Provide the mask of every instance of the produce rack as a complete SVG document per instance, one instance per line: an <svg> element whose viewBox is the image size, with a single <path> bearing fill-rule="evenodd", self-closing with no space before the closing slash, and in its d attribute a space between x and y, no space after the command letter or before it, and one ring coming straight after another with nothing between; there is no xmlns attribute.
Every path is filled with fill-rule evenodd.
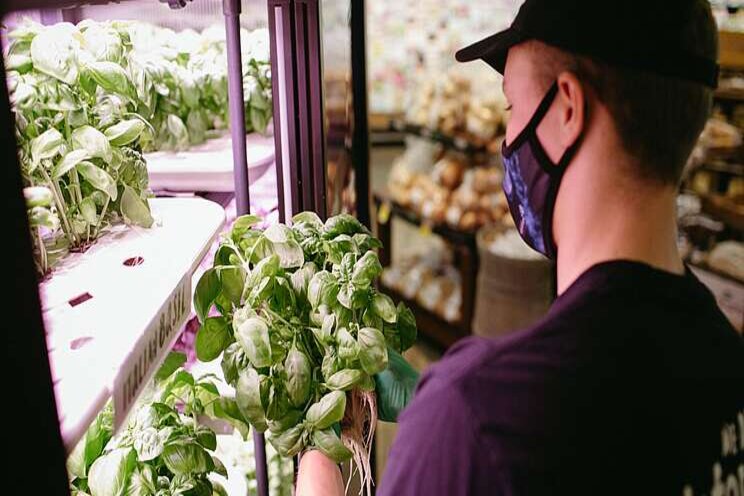
<svg viewBox="0 0 744 496"><path fill-rule="evenodd" d="M191 276L224 223L224 211L218 205L201 199L153 199L150 203L153 216L162 223L147 231L134 229L118 232L116 227L86 252L67 257L51 278L37 286L28 237L28 221L23 197L12 121L2 118L5 163L3 184L8 203L10 238L11 279L18 283L10 301L24 327L11 342L8 363L15 372L26 376L24 387L28 390L16 407L26 412L20 436L13 434L13 445L18 446L19 459L36 459L31 478L39 494L69 494L65 460L105 402L112 395L116 409L115 425L120 427L141 391L165 358L191 308ZM240 45L240 0L227 0L222 3L227 37L228 87L233 152L232 160L238 211L247 212L249 204L247 156ZM4 1L0 15L37 7L42 13L42 21L56 22L65 18L66 9L79 6L79 2L37 0L29 2ZM257 476L260 495L267 495L265 459L261 461L257 444ZM3 85L0 112L11 115L7 88ZM167 2L171 8L184 8L190 1L174 0ZM23 474L29 469L21 465L13 468L14 473ZM0 73L5 81L5 68Z"/></svg>
<svg viewBox="0 0 744 496"><path fill-rule="evenodd" d="M69 494L65 462L67 454L107 398L113 393L117 413L116 423L120 425L137 395L161 362L191 308L192 274L224 222L224 211L218 205L199 198L158 198L151 200L152 213L158 223L149 233L142 230L112 231L87 251L67 258L52 277L39 287L31 257L26 210L11 119L3 119L1 124L7 146L2 149L6 163L17 165L3 168L7 206L11 268L9 279L17 283L6 303L17 311L14 316L25 325L10 337L8 365L24 379L18 411L25 411L20 431L12 434L19 468L31 468L38 494ZM317 0L268 0L268 11L272 78L274 137L271 145L275 161L279 218L283 221L303 210L314 210L322 219L331 213L326 180L329 142L325 131L321 2ZM363 0L350 0L350 79L353 135L343 145L351 156L356 177L353 189L359 204L355 209L361 221L369 224L368 144ZM250 142L246 148L245 115L241 66L239 17L242 8L240 0L224 0L221 4L226 29L230 130L232 137L232 172L237 216L249 213ZM69 12L86 4L107 5L108 1L9 0L0 7L0 15L33 8L43 11L42 21L78 20ZM263 436L254 431L258 496L268 496L265 446ZM159 0L173 8L188 7L192 0ZM11 114L6 88L0 101L0 113Z"/></svg>
<svg viewBox="0 0 744 496"><path fill-rule="evenodd" d="M220 206L207 200L172 198L151 200L151 208L160 225L149 228L116 228L87 251L70 255L55 270L54 275L39 285L62 436L67 451L72 450L109 397L114 399L115 427L122 425L130 408L170 349L191 309L191 276L223 225L225 213Z"/></svg>
<svg viewBox="0 0 744 496"><path fill-rule="evenodd" d="M462 307L459 322L449 322L437 314L423 307L414 300L406 298L393 288L384 287L385 291L396 301L403 301L412 309L419 325L420 334L440 349L446 349L459 339L471 334L471 323L474 311L476 279L478 268L478 255L475 232L462 232L444 225L430 223L414 212L382 194L374 194L374 202L377 213L376 220L376 231L384 247L380 253L380 260L383 267L390 267L392 260L392 228L390 220L394 217L421 228L424 232L438 235L452 246L455 256L455 264L461 274L462 284Z"/></svg>
<svg viewBox="0 0 744 496"><path fill-rule="evenodd" d="M208 140L202 144L194 146L184 151L158 151L145 154L150 182L150 188L157 193L161 191L178 192L233 192L235 188L230 139L228 135ZM246 152L249 184L256 183L268 170L274 162L274 148L273 137L252 133L246 136Z"/></svg>

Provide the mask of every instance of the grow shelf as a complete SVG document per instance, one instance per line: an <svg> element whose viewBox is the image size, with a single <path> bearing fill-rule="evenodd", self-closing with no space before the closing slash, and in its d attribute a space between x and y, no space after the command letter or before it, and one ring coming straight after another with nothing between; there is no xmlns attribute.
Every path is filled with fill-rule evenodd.
<svg viewBox="0 0 744 496"><path fill-rule="evenodd" d="M72 449L110 396L114 399L116 428L123 423L130 408L171 347L183 323L191 311L192 275L223 225L225 214L220 205L198 198L150 199L151 208L155 223L151 228L116 226L85 253L71 254L56 267L52 276L39 287L47 336L47 344L61 431L66 448Z"/></svg>
<svg viewBox="0 0 744 496"><path fill-rule="evenodd" d="M235 192L232 142L229 133L179 152L161 151L144 154L148 167L150 187L155 191L190 192L194 191L207 192ZM260 179L273 164L275 155L274 136L266 136L256 133L246 135L246 145L249 179L251 183Z"/></svg>

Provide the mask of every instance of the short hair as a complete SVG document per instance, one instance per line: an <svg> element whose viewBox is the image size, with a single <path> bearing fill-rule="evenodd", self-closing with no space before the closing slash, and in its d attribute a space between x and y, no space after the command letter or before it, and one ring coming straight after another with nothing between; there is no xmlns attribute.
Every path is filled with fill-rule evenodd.
<svg viewBox="0 0 744 496"><path fill-rule="evenodd" d="M612 65L585 56L577 55L533 40L530 45L539 55L541 80L546 90L561 72L568 71L593 90L611 114L622 145L636 165L635 170L643 180L650 180L666 184L678 184L687 161L711 113L713 90L702 84ZM682 48L693 54L715 60L718 53L717 28L707 0L697 0L682 37Z"/></svg>

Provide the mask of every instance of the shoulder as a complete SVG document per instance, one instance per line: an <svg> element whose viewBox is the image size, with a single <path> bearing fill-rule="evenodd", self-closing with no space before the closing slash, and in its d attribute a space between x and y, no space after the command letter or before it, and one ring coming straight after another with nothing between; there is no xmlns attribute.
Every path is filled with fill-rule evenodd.
<svg viewBox="0 0 744 496"><path fill-rule="evenodd" d="M502 445L502 439L489 433L495 421L510 425L515 414L512 408L516 404L510 398L514 391L508 365L503 365L524 345L522 339L507 339L498 342L470 336L454 345L443 358L422 376L413 400L399 418L398 432L389 459L379 494L494 494L494 490L502 485L509 463ZM533 402L518 402L525 406Z"/></svg>

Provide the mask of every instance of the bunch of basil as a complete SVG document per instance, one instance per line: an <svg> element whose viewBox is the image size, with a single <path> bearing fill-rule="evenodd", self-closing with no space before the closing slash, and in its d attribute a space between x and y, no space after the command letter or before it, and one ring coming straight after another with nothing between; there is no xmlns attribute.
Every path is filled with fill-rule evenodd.
<svg viewBox="0 0 744 496"><path fill-rule="evenodd" d="M187 372L180 370L165 378L161 377L151 399L143 403L131 416L127 426L113 437L113 411L110 404L99 414L69 457L67 463L72 496L159 496L182 495L201 496L226 495L224 489L207 478L211 472L227 475L225 467L211 452L216 449L216 436L210 429L197 423L197 415L214 414L215 408L220 401L215 385L207 378L196 380Z"/></svg>
<svg viewBox="0 0 744 496"><path fill-rule="evenodd" d="M47 27L28 22L8 35L11 40L6 57L9 89L12 98L20 160L39 273L45 273L51 264L49 259L70 250L81 249L96 239L111 222L122 221L148 227L153 223L147 201L149 195L147 170L141 154L140 141L150 127L142 113L142 106L121 58L127 39L115 30L62 23Z"/></svg>
<svg viewBox="0 0 744 496"><path fill-rule="evenodd" d="M375 394L379 419L394 421L411 396L417 375L399 354L415 342L417 330L412 312L402 304L395 306L390 298L376 290L374 284L383 269L374 250L381 245L356 218L344 214L330 218L324 224L315 213L305 212L294 217L291 226L275 224L263 230L256 227L260 220L257 216L241 216L224 237L216 254L213 268L204 273L196 287L194 305L202 325L196 337L197 358L209 362L222 355L222 367L226 381L235 387L238 411L256 430L272 432L268 439L282 456L293 456L306 447L315 446L338 463L353 456L340 437L340 423L346 411L347 393L356 390ZM213 306L219 315L211 315Z"/></svg>

